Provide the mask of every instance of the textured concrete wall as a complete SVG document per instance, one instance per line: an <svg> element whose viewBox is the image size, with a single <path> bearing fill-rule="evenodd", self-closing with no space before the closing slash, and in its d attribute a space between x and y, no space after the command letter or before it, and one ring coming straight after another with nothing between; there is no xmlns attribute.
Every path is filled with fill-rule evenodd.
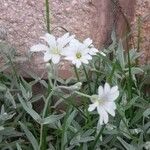
<svg viewBox="0 0 150 150"><path fill-rule="evenodd" d="M118 34L121 38L126 30L126 24L120 10L122 10L128 20L131 21L134 14L134 10L135 0L118 0L121 2L114 4L113 1L115 0L50 0L51 16L51 29L55 29L52 34L59 35L65 33L60 27L64 28L70 32L76 34L76 37L82 40L88 37L92 38L97 48L102 48L102 47L110 44L110 37L113 26L116 26ZM40 42L39 37L43 35L46 31L44 5L44 0L33 0L35 1L27 0L0 0L0 26L7 29L6 30L8 34L6 41L15 46L20 55L27 55L30 47L34 44ZM20 62L19 65L21 72L31 69L40 74L43 73L44 64L43 64L41 54L36 54L31 59L25 62ZM66 77L72 73L68 69L68 63L66 68L63 62L60 66L63 75ZM139 2L136 9L139 9L139 5L142 0L138 0Z"/></svg>
<svg viewBox="0 0 150 150"><path fill-rule="evenodd" d="M134 35L133 33L134 38L134 42L135 46L137 45L138 35L138 25L139 27L138 19L140 16L140 27L141 25L140 30L140 38L139 51L143 52L142 57L141 55L140 63L142 64L146 63L144 64L150 64L150 0L137 0L136 2L135 11L135 15L133 24L132 28L133 26Z"/></svg>
<svg viewBox="0 0 150 150"><path fill-rule="evenodd" d="M0 0L0 26L6 29L8 34L7 41L15 46L20 55L24 55L28 53L29 48L34 44L39 43L39 37L43 35L46 31L44 5L44 0L33 0L35 1L27 0ZM65 32L57 26L64 28L70 32L75 34L79 39L83 39L87 37L93 37L93 25L97 21L95 20L96 16L96 9L93 5L89 0L53 0L50 1L51 15L51 29L57 28L52 33L56 35L60 35ZM36 72L43 72L43 66L41 57L36 55L35 57L32 57L32 64L29 61L21 63L20 61L20 65L21 70L27 70L32 69Z"/></svg>

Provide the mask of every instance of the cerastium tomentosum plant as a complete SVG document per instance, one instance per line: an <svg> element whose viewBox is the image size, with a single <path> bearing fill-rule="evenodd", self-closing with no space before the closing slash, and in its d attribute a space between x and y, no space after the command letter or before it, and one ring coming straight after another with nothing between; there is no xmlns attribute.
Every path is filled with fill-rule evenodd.
<svg viewBox="0 0 150 150"><path fill-rule="evenodd" d="M62 37L56 39L56 37L48 33L46 33L44 37L40 38L43 39L48 43L48 46L42 44L38 44L34 46L31 47L30 51L33 52L37 52L42 51L44 55L44 60L45 62L50 64L51 65L55 64L59 65L59 61L67 60L75 66L76 76L77 74L78 81L80 81L79 76L77 73L77 69L79 69L83 64L83 70L85 73L88 82L90 94L92 94L90 82L86 68L85 64L89 64L89 61L92 61L92 56L96 56L98 52L101 56L104 56L105 58L106 54L97 50L92 43L92 40L89 38L83 41L83 43L76 39L74 35L69 37L69 33L64 34ZM119 95L118 86L114 86L111 90L109 83L105 83L104 90L101 85L100 87L99 85L98 91L98 95L93 95L89 96L85 94L75 91L79 88L75 88L77 89L73 91L80 96L84 96L90 98L93 104L89 105L88 111L93 111L96 107L99 115L100 115L99 120L100 125L109 123L108 122L108 113L112 115L113 116L115 116L115 112L116 106L114 101ZM57 79L57 77L55 77L54 85L52 79L49 78L52 91L56 91L61 88L63 89L70 89L70 87L65 87L56 85ZM48 104L50 102L46 102L45 105L44 109L46 113L48 106ZM52 76L57 76L56 74L52 74L56 72L51 72ZM44 126L42 125L42 133ZM81 82L74 84L76 85L80 83L82 83ZM41 148L43 145L43 143L41 143ZM43 137L42 138L41 142L43 141ZM41 132L42 136L43 136L43 132L42 134ZM48 70L51 71L53 70ZM75 86L70 86L73 87Z"/></svg>
<svg viewBox="0 0 150 150"><path fill-rule="evenodd" d="M0 149L7 149L28 150L29 148L35 150L44 150L48 149L52 150L77 149L101 149L105 150L110 149L144 149L149 150L150 133L149 116L150 104L148 93L143 92L145 81L148 85L148 70L141 68L135 63L140 54L136 52L136 48L129 51L130 58L123 49L122 42L116 40L113 32L112 37L112 44L107 48L100 52L94 47L92 40L88 38L82 42L76 39L74 35L70 35L67 33L58 38L53 35L47 33L40 39L46 41L45 45L41 43L30 48L32 52L37 52L41 51L48 71L48 81L30 72L29 73L33 80L26 80L17 73L8 75L3 72L5 65L11 65L14 61L9 62L10 59L6 59L7 62L4 66L2 70L0 68L0 103L1 107L0 118ZM70 69L74 69L77 78L73 76L67 79L62 79L59 74L58 68L62 61L70 63ZM40 89L37 94L33 90L37 83L41 85L45 93L40 93ZM41 100L44 104L40 112L36 110L37 105L41 105ZM128 59L131 58L130 62L131 76L129 73ZM139 74L141 77L144 73L144 78L139 78ZM109 58L110 52L113 57ZM128 80L128 78L132 78L132 80ZM132 81L131 84L127 82ZM36 102L36 106L33 104Z"/></svg>
<svg viewBox="0 0 150 150"><path fill-rule="evenodd" d="M33 52L37 52L42 51L44 54L44 61L50 63L58 64L62 59L69 60L74 65L78 68L80 68L82 64L88 64L91 59L92 61L92 55L96 55L99 51L96 49L92 43L92 39L88 38L81 43L80 41L74 38L76 36L69 36L69 33L64 34L64 35L56 40L56 38L52 35L48 33L46 33L44 37L41 38L43 39L48 43L49 47L46 46L42 44L39 44L31 47L30 51ZM88 111L93 111L96 107L100 117L99 121L102 126L103 123L108 123L108 114L106 113L112 114L110 115L115 116L115 112L116 106L114 102L114 101L119 95L118 86L114 86L111 90L109 83L105 83L104 90L101 85L100 87L99 85L98 91L98 95L93 95L91 96L91 100L93 104L90 105ZM102 52L99 53L103 55L103 56L107 56ZM80 95L80 93L81 92L76 92L76 93ZM82 97L84 93L81 93ZM67 87L64 89L68 89ZM56 86L55 89L57 89ZM52 85L52 80L51 83ZM58 88L60 87L59 85Z"/></svg>

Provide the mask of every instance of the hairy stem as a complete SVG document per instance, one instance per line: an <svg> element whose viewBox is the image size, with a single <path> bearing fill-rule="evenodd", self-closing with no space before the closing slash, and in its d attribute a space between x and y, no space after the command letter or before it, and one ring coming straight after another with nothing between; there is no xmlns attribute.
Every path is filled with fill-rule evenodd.
<svg viewBox="0 0 150 150"><path fill-rule="evenodd" d="M47 32L50 33L50 13L49 4L49 0L45 0L46 10L46 20Z"/></svg>
<svg viewBox="0 0 150 150"><path fill-rule="evenodd" d="M80 80L76 66L74 64L74 71L77 78L78 82L80 82Z"/></svg>
<svg viewBox="0 0 150 150"><path fill-rule="evenodd" d="M88 83L89 93L92 94L91 85L90 84L90 80L88 76L88 74L84 65L83 64L83 69Z"/></svg>

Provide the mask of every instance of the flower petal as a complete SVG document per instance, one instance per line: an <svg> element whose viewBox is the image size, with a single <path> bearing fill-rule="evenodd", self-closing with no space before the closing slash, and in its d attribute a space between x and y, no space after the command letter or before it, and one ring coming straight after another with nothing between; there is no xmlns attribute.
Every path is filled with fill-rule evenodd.
<svg viewBox="0 0 150 150"><path fill-rule="evenodd" d="M84 64L88 64L89 63L87 59L82 58L82 60L81 60Z"/></svg>
<svg viewBox="0 0 150 150"><path fill-rule="evenodd" d="M48 33L46 33L44 37L41 37L41 39L43 39L48 43L51 48L56 47L56 40L55 36L52 35Z"/></svg>
<svg viewBox="0 0 150 150"><path fill-rule="evenodd" d="M46 45L42 44L39 44L32 46L30 49L31 52L35 52L44 51L48 51L49 49Z"/></svg>
<svg viewBox="0 0 150 150"><path fill-rule="evenodd" d="M76 66L78 69L81 65L81 62L79 61L76 62Z"/></svg>
<svg viewBox="0 0 150 150"><path fill-rule="evenodd" d="M119 91L117 91L115 92L111 94L111 92L108 96L107 94L107 97L109 101L113 101L117 99L119 95Z"/></svg>
<svg viewBox="0 0 150 150"><path fill-rule="evenodd" d="M84 40L83 43L84 44L88 47L92 44L92 39L88 38Z"/></svg>
<svg viewBox="0 0 150 150"><path fill-rule="evenodd" d="M103 125L104 124L104 120L102 115L101 117L100 115L99 120L100 125Z"/></svg>
<svg viewBox="0 0 150 150"><path fill-rule="evenodd" d="M104 88L104 92L105 94L110 92L110 85L107 83L105 83Z"/></svg>
<svg viewBox="0 0 150 150"><path fill-rule="evenodd" d="M91 111L95 110L95 109L97 106L97 104L95 103L91 104L90 103L88 110L88 111L92 112Z"/></svg>
<svg viewBox="0 0 150 150"><path fill-rule="evenodd" d="M49 62L47 61L51 60L52 57L50 53L49 52L45 52L44 55L44 62Z"/></svg>
<svg viewBox="0 0 150 150"><path fill-rule="evenodd" d="M99 51L95 48L89 48L89 54L92 55L97 55L95 54Z"/></svg>
<svg viewBox="0 0 150 150"><path fill-rule="evenodd" d="M104 121L105 124L109 123L108 122L108 114L102 106L98 106L97 109L97 110L100 115L100 117L102 117Z"/></svg>
<svg viewBox="0 0 150 150"><path fill-rule="evenodd" d="M99 86L98 90L98 94L101 98L102 94L103 96L104 90L102 86Z"/></svg>
<svg viewBox="0 0 150 150"><path fill-rule="evenodd" d="M52 62L55 64L59 63L60 59L60 55L53 55L52 58Z"/></svg>
<svg viewBox="0 0 150 150"><path fill-rule="evenodd" d="M105 56L107 55L105 53L101 51L102 52L98 52L102 55Z"/></svg>
<svg viewBox="0 0 150 150"><path fill-rule="evenodd" d="M107 103L104 105L103 106L103 107L110 115L115 116L115 112L111 104L112 103L107 102L109 103Z"/></svg>
<svg viewBox="0 0 150 150"><path fill-rule="evenodd" d="M92 57L88 54L87 54L83 57L88 60L92 60Z"/></svg>
<svg viewBox="0 0 150 150"><path fill-rule="evenodd" d="M113 93L117 91L118 90L118 86L114 86L112 87L110 92Z"/></svg>
<svg viewBox="0 0 150 150"><path fill-rule="evenodd" d="M69 36L69 33L64 34L62 37L61 37L57 39L58 46L62 48L66 45L72 40L74 39L75 35Z"/></svg>

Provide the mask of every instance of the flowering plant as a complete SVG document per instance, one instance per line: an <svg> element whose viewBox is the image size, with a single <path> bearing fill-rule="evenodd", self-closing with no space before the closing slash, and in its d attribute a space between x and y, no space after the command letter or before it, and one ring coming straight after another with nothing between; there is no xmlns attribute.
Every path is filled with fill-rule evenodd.
<svg viewBox="0 0 150 150"><path fill-rule="evenodd" d="M145 68L145 72L135 63L139 55L134 48L127 53L124 52L122 42L117 40L112 32L112 44L107 48L100 51L94 47L92 40L89 37L82 42L76 39L74 35L67 33L58 38L51 34L47 33L41 38L45 44L38 44L31 47L30 52L43 52L43 59L46 64L48 75L46 80L30 72L29 73L33 80L27 80L19 76L10 57L12 53L5 55L8 65L11 65L12 72L9 76L0 71L0 119L0 149L8 149L27 150L30 148L34 150L66 150L81 149L86 150L91 149L100 150L135 149L149 149L149 126L149 96L148 92L143 91L144 87L144 82L147 78L148 71ZM58 72L61 61L68 61L70 68L76 73L67 79L62 79ZM138 77L139 73L144 75L142 80ZM36 94L34 88L40 85Z"/></svg>
<svg viewBox="0 0 150 150"><path fill-rule="evenodd" d="M90 59L91 61L92 59L92 55L97 55L95 54L99 52L98 51L94 46L91 39L89 38L88 38L82 42L84 43L79 42L78 40L74 38L76 36L69 36L69 33L67 33L61 37L56 40L56 38L52 35L48 33L46 33L44 37L41 37L49 44L49 48L43 44L39 44L31 47L31 52L45 51L44 52L44 61L49 62L52 58L52 63L57 64L55 63L59 63L60 59L64 57L64 59L69 60L70 60L72 64L76 66L77 68L81 67L82 64L88 64ZM98 95L93 95L91 96L91 100L93 104L89 105L89 111L93 111L96 107L100 117L99 121L102 126L104 120L104 124L108 123L108 114L106 113L112 114L110 115L115 116L115 112L114 111L116 108L114 101L118 98L119 94L118 87L116 86L111 89L109 84L105 82L104 90L101 85L100 87L99 85L98 91ZM102 53L105 57L105 54L101 52L101 55Z"/></svg>

